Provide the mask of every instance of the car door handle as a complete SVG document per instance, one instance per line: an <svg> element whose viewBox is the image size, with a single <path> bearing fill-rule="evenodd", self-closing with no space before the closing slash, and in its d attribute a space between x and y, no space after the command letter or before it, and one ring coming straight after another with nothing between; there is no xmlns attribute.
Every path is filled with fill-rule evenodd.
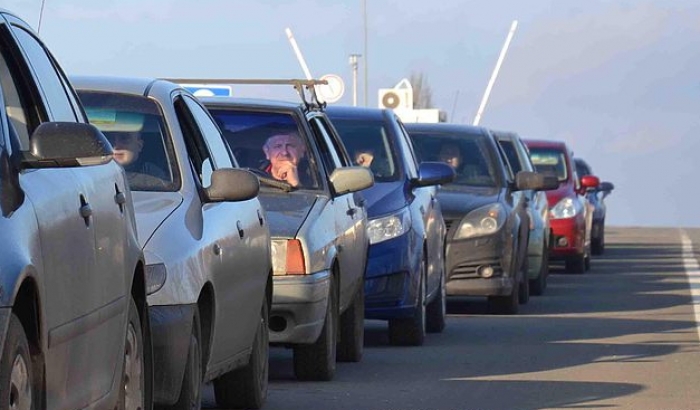
<svg viewBox="0 0 700 410"><path fill-rule="evenodd" d="M244 230L240 221L236 221L238 222L236 223L239 235L239 239L240 237L242 239L244 236Z"/></svg>
<svg viewBox="0 0 700 410"><path fill-rule="evenodd" d="M80 207L80 216L87 220L86 221L92 216L93 212L91 206L87 203Z"/></svg>
<svg viewBox="0 0 700 410"><path fill-rule="evenodd" d="M257 214L260 227L264 225L264 219L260 210L257 210Z"/></svg>
<svg viewBox="0 0 700 410"><path fill-rule="evenodd" d="M214 254L218 256L219 255L221 254L222 249L220 245L216 243L215 242L212 249Z"/></svg>
<svg viewBox="0 0 700 410"><path fill-rule="evenodd" d="M358 211L358 209L356 208L349 208L346 213L353 218L355 218L354 217Z"/></svg>

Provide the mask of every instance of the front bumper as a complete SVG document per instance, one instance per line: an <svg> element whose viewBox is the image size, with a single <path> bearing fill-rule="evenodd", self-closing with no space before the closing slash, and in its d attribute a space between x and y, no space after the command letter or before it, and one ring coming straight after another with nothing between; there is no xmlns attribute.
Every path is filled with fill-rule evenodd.
<svg viewBox="0 0 700 410"><path fill-rule="evenodd" d="M281 344L291 343L296 344L309 344L315 342L318 338L325 322L331 278L330 269L308 275L273 276L273 297L270 315L270 342Z"/></svg>
<svg viewBox="0 0 700 410"><path fill-rule="evenodd" d="M554 260L566 258L568 256L584 254L585 248L585 224L582 216L578 215L572 218L556 219L550 219L550 224L552 231L552 247L550 251L550 258Z"/></svg>
<svg viewBox="0 0 700 410"><path fill-rule="evenodd" d="M420 248L416 249L416 242L410 232L399 237L369 246L367 265L365 273L365 318L370 319L386 320L412 317L415 313L419 282L420 262Z"/></svg>
<svg viewBox="0 0 700 410"><path fill-rule="evenodd" d="M511 269L513 265L512 261L515 256L507 230L503 229L493 235L470 239L450 240L447 245L446 258L446 270L447 274L446 287L446 295L479 296L506 295L511 294L514 284L515 272ZM490 266L493 270L493 276L489 278L484 277L477 272L481 266Z"/></svg>
<svg viewBox="0 0 700 410"><path fill-rule="evenodd" d="M154 375L154 402L163 405L173 405L179 397L186 365L194 312L196 304L189 305L153 306L148 307L151 326L153 351Z"/></svg>

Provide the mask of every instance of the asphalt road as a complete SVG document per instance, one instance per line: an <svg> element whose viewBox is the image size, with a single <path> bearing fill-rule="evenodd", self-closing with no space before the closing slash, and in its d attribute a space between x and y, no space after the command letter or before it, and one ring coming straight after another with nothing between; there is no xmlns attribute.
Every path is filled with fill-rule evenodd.
<svg viewBox="0 0 700 410"><path fill-rule="evenodd" d="M593 258L591 270L583 275L568 274L554 264L544 296L532 297L517 316L495 316L487 314L485 299L452 299L448 302L449 316L445 333L427 336L425 345L420 347L389 347L385 322L366 321L365 351L362 363L338 364L336 379L331 382L297 382L293 376L291 351L279 348L271 350L271 377L269 395L264 409L419 410L633 409L654 410L700 410L700 354L697 325L691 288L700 291L700 270L695 259L700 255L700 230L621 228L608 228L605 255ZM212 389L208 387L205 396L205 407L212 407ZM681 238L684 233L692 243L686 241L685 252ZM687 270L696 282L691 286ZM695 304L700 305L700 297L695 296Z"/></svg>

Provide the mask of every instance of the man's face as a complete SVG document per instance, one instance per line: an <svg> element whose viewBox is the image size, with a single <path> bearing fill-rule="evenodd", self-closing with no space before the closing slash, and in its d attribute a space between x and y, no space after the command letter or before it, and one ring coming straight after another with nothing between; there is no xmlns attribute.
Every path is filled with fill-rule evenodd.
<svg viewBox="0 0 700 410"><path fill-rule="evenodd" d="M461 163L461 154L458 147L454 145L450 144L451 145L446 145L442 147L439 156L441 161L446 163L455 169L458 168Z"/></svg>
<svg viewBox="0 0 700 410"><path fill-rule="evenodd" d="M285 161L289 162L296 166L301 158L303 158L305 152L305 148L302 142L298 137L291 135L276 135L271 137L263 148L266 158L270 161L273 166Z"/></svg>
<svg viewBox="0 0 700 410"><path fill-rule="evenodd" d="M128 165L136 161L143 147L143 141L134 133L124 133L119 135L112 139L111 144L112 142L115 161L123 166Z"/></svg>

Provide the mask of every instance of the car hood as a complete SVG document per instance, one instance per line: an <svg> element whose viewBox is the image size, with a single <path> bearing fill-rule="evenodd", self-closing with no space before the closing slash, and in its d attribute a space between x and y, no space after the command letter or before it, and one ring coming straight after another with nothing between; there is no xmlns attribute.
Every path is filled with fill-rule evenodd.
<svg viewBox="0 0 700 410"><path fill-rule="evenodd" d="M546 191L547 201L548 199L548 204L550 208L554 207L560 200L566 197L576 197L573 187L569 184L560 184L559 188L554 190Z"/></svg>
<svg viewBox="0 0 700 410"><path fill-rule="evenodd" d="M444 218L449 220L456 219L460 219L467 213L480 207L495 203L499 201L502 190L498 188L486 187L470 187L448 188L442 187L438 193L438 197Z"/></svg>
<svg viewBox="0 0 700 410"><path fill-rule="evenodd" d="M366 206L369 218L372 218L392 213L406 206L408 202L407 198L406 185L404 181L395 181L393 182L377 182L371 187L362 191Z"/></svg>
<svg viewBox="0 0 700 410"><path fill-rule="evenodd" d="M183 196L178 192L158 192L132 191L138 239L142 248L144 248L148 241L153 235L158 228L183 202Z"/></svg>
<svg viewBox="0 0 700 410"><path fill-rule="evenodd" d="M307 217L317 199L317 195L313 193L301 191L290 192L290 193L260 191L260 193L258 197L266 213L271 235L273 237L294 238Z"/></svg>

